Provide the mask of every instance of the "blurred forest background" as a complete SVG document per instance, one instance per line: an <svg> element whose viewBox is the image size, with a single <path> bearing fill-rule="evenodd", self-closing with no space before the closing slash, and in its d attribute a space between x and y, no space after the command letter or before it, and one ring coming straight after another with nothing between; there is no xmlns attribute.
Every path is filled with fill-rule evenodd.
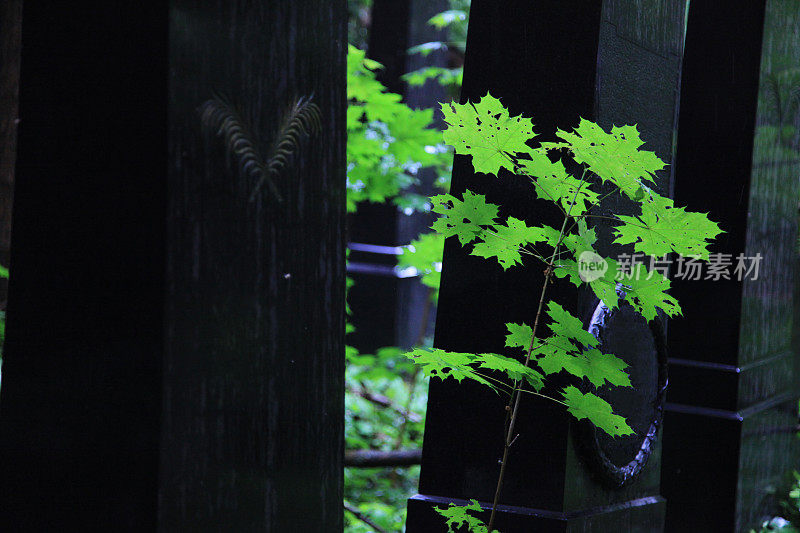
<svg viewBox="0 0 800 533"><path fill-rule="evenodd" d="M414 346L431 346L441 263L443 240L429 229L432 220L428 197L448 190L453 155L441 140L439 102L459 98L470 2L466 0L409 1L349 0L349 23L347 143L348 239L349 244L348 285L348 335L346 387L345 531L350 532L403 531L407 498L417 491L428 382L402 352Z"/></svg>

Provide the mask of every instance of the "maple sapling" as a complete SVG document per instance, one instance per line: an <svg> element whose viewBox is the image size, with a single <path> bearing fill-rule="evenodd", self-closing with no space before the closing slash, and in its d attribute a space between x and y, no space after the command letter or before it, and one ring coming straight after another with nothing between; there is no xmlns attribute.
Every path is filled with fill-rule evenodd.
<svg viewBox="0 0 800 533"><path fill-rule="evenodd" d="M511 116L498 99L488 94L477 102L441 104L445 122L444 140L459 154L470 156L475 172L501 177L527 176L538 198L552 203L563 215L560 229L545 225L531 226L516 217L499 218L499 206L487 201L485 196L468 190L459 198L446 193L431 198L432 210L440 215L431 227L446 238L455 237L473 255L496 261L504 269L523 265L523 255L535 259L544 267L544 278L533 324L507 323L505 347L510 355L459 353L438 349L415 349L405 354L433 378L476 381L507 397L503 455L488 526L468 512L481 512L479 502L437 510L445 519L449 530L464 526L474 533L492 532L496 513L523 394L558 403L578 420L586 419L612 437L634 434L624 417L613 412L612 405L593 392L604 387L632 387L624 360L600 350L598 339L584 328L582 321L547 296L548 286L558 277L579 286L586 285L612 311L624 300L648 321L655 319L659 311L672 318L682 312L677 301L667 293L671 282L659 271L649 271L639 263L619 282L620 264L596 253L597 236L586 220L594 218L610 219L614 224L614 243L633 246L634 251L658 257L670 253L709 259L708 245L722 230L703 213L688 212L654 190L655 173L666 166L654 153L640 149L643 143L635 126L613 127L610 132L583 118L573 131L556 130L557 142L544 142L533 148L530 144L535 135L531 118ZM613 194L624 195L640 207L637 215L601 215L593 212L602 200ZM571 383L555 394L545 390L546 378L564 371L585 385L582 389ZM589 253L605 262L605 270L596 270L591 277L581 276L578 259ZM579 168L579 176L568 172L564 162ZM541 331L546 318L549 334Z"/></svg>

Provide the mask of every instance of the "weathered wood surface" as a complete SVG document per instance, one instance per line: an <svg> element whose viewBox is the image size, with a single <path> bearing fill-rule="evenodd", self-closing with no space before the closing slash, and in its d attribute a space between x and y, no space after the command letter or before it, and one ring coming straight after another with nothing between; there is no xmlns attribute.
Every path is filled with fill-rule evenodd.
<svg viewBox="0 0 800 533"><path fill-rule="evenodd" d="M0 410L0 529L34 531L79 528L104 531L203 530L268 531L340 531L343 445L345 10L344 2L303 1L142 3L100 7L28 3L24 12L20 135L8 328ZM323 132L302 146L277 181L285 202L277 205L265 194L248 203L254 183L238 174L217 137L202 133L197 109L216 89L241 106L267 149L283 113L295 96L312 95L322 110Z"/></svg>
<svg viewBox="0 0 800 533"><path fill-rule="evenodd" d="M7 265L10 242L12 195L13 191L18 112L18 99L21 41L22 0L6 0L0 7L0 261Z"/></svg>
<svg viewBox="0 0 800 533"><path fill-rule="evenodd" d="M341 529L344 293L344 94L345 4L310 0L263 2L175 1L170 16L170 187L168 214L168 280L163 439L161 453L160 517L164 529L217 526L242 531L336 531ZM217 89L238 105L262 143L268 147L294 97L313 95L322 112L323 134L301 143L292 162L274 181L284 201L278 204L265 187L252 204L248 200L255 183L232 170L219 139L201 133L196 108Z"/></svg>
<svg viewBox="0 0 800 533"><path fill-rule="evenodd" d="M776 513L790 471L798 466L798 441L796 437L798 365L797 343L800 320L798 305L797 205L800 192L800 111L795 100L800 82L796 69L800 62L800 3L793 0L735 1L722 8L716 1L693 0L690 5L681 96L674 192L677 204L708 212L724 231L711 251L730 255L730 279L675 280L673 293L681 302L685 317L669 324L670 386L664 432L662 486L667 502L666 530L676 532L710 530L747 532ZM735 275L738 255L750 258L760 255L758 278Z"/></svg>

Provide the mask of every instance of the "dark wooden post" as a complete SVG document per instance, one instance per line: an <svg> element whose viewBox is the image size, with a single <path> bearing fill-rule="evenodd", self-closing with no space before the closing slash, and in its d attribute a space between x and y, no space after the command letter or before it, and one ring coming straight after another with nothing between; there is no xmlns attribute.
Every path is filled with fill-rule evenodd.
<svg viewBox="0 0 800 533"><path fill-rule="evenodd" d="M674 295L682 302L685 319L671 323L669 335L671 385L664 432L662 488L667 501L667 531L747 531L778 511L777 502L789 471L797 466L797 353L791 346L798 329L793 290L797 265L797 227L800 161L800 114L795 100L800 80L793 72L800 61L800 3L791 0L741 1L725 3L692 0L689 12L678 137L675 192L676 203L709 212L725 231L713 251L731 255L734 265L739 254L749 257L761 256L758 278L687 281L675 280Z"/></svg>
<svg viewBox="0 0 800 533"><path fill-rule="evenodd" d="M0 8L0 263L7 266L9 257L12 204L17 131L21 36L22 0L7 0ZM0 309L5 310L5 302L7 298L7 282L3 279L0 283Z"/></svg>
<svg viewBox="0 0 800 533"><path fill-rule="evenodd" d="M42 531L75 527L102 531L205 530L264 531L341 531L344 324L345 2L297 1L173 2L109 4L105 7L27 3L24 11L20 133L8 330L0 411L0 527L5 530ZM266 154L294 97L312 96L321 111L322 131L296 148L292 162L273 178L284 200L278 203L267 189L248 202L255 180L240 173L220 138L202 130L198 109L217 90L240 108Z"/></svg>
<svg viewBox="0 0 800 533"><path fill-rule="evenodd" d="M394 203L376 204L365 202L349 217L348 238L352 244L350 252L350 275L355 282L348 296L352 313L351 320L357 330L348 337L350 343L362 351L369 352L383 346L398 345L407 348L415 344L432 329L434 310L430 313L430 291L414 277L403 277L395 270L397 247L407 244L428 229L432 220L428 213L402 213ZM444 31L436 29L426 23L432 16L447 9L447 0L378 0L373 4L368 54L386 67L378 73L378 78L389 90L403 95L403 101L412 108L438 108L438 102L445 100L445 90L437 83L431 80L422 87L408 87L401 75L427 65L446 66L446 53L436 51L425 57L406 54L411 46L445 38ZM435 171L421 168L417 176L420 183L410 188L414 193L426 196L435 194Z"/></svg>
<svg viewBox="0 0 800 533"><path fill-rule="evenodd" d="M537 132L549 139L557 129L577 125L579 116L599 121L604 127L637 122L648 147L669 163L672 156L686 5L685 1L577 1L495 2L475 0L472 5L462 100L480 98L489 90L515 113L533 116ZM643 324L626 317L616 323L618 348L634 369L643 397L622 399L620 404L641 435L620 443L602 442L592 449L588 435L559 408L535 401L526 402L518 425L519 436L510 455L496 528L504 532L561 532L660 531L664 523L664 501L659 494L660 447L644 437L651 424L658 426L659 372L659 342ZM408 532L436 531L443 521L431 508L475 498L486 508L490 507L502 456L503 400L478 386L431 381L419 494L409 501ZM505 322L533 322L543 274L538 266L507 271L466 253L455 241L446 243L435 346L456 351L497 351L503 344ZM456 195L468 187L505 206L504 214L524 218L531 224L556 222L535 201L531 186L524 180L505 175L501 180L474 175L468 162L456 156L452 189ZM593 309L597 301L565 284L555 284L548 294L580 316ZM649 460L620 488L613 475L643 450ZM659 176L659 189L669 192L669 174ZM602 450L612 462L602 467L597 455ZM608 233L600 232L608 249ZM625 207L602 205L603 209Z"/></svg>

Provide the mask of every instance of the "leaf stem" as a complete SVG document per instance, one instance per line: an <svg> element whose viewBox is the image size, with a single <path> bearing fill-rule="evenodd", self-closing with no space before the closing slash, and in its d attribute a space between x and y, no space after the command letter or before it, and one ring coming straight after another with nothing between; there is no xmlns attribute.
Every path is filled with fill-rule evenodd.
<svg viewBox="0 0 800 533"><path fill-rule="evenodd" d="M567 407L568 405L567 403L547 395L521 388L517 391L526 393L546 399L547 399Z"/></svg>

